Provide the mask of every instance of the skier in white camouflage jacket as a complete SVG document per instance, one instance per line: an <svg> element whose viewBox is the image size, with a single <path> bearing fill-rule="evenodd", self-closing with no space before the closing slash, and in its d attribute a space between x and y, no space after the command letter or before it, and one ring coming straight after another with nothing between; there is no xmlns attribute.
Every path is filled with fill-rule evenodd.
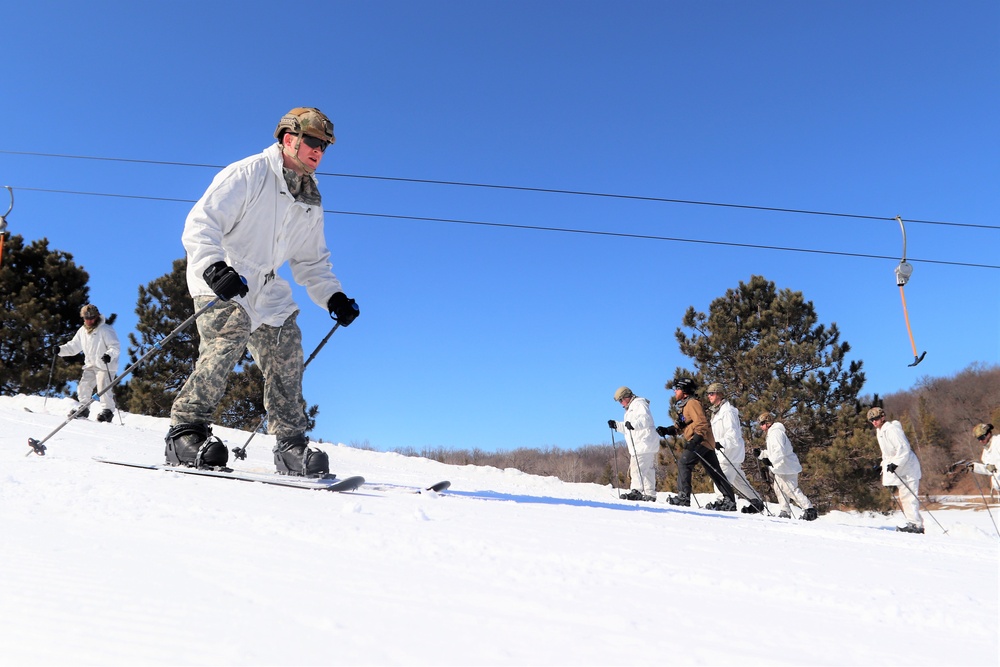
<svg viewBox="0 0 1000 667"><path fill-rule="evenodd" d="M84 354L84 365L82 375L77 386L78 400L82 403L91 397L96 388L97 392L104 391L100 399L103 408L96 418L99 422L111 422L116 408L112 390L105 391L117 373L120 350L119 340L112 326L106 322L95 304L87 304L80 310L80 315L84 322L73 339L57 348L57 355L64 357ZM89 415L89 407L76 412L76 418L87 419Z"/></svg>
<svg viewBox="0 0 1000 667"><path fill-rule="evenodd" d="M247 348L264 376L264 403L268 419L268 432L276 436L274 459L278 473L319 477L329 472L328 455L308 443L305 404L302 394L303 355L300 330L295 320L298 312L289 283L276 273L287 261L294 281L305 287L312 301L326 310L342 326L349 326L360 312L354 300L347 297L333 271L325 239L321 198L315 174L326 149L335 142L332 122L316 108L297 107L281 118L274 134L277 142L261 152L230 165L218 174L187 217L182 239L187 255L187 282L197 310L217 299L217 303L196 320L201 340L197 365L171 406L171 428L165 439L167 464L201 467L225 466L229 451L210 431L213 414L224 393L227 377Z"/></svg>
<svg viewBox="0 0 1000 667"><path fill-rule="evenodd" d="M624 386L615 391L614 400L625 408L625 414L622 421L608 420L608 426L624 435L625 446L630 456L630 492L619 495L623 499L656 502L656 459L659 449L659 439L655 431L655 424L650 411L648 399L635 396L630 388Z"/></svg>
<svg viewBox="0 0 1000 667"><path fill-rule="evenodd" d="M980 423L973 428L973 435L980 444L985 447L981 456L982 463L972 463L973 473L990 476L991 480L991 493L1000 487L1000 439L1000 435L993 433L994 428L992 424L986 423Z"/></svg>
<svg viewBox="0 0 1000 667"><path fill-rule="evenodd" d="M867 420L875 430L882 457L882 485L897 487L899 505L907 522L903 527L897 527L897 531L920 534L924 533L923 522L919 508L919 484L922 474L920 463L909 442L899 421L888 421L884 410L880 407L872 407L867 414Z"/></svg>

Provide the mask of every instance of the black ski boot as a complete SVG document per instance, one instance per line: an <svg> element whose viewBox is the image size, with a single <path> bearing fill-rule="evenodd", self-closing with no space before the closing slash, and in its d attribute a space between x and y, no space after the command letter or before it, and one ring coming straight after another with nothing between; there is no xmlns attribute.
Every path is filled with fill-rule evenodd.
<svg viewBox="0 0 1000 667"><path fill-rule="evenodd" d="M305 435L301 434L279 438L273 450L276 469L278 473L293 476L313 477L320 478L329 476L329 458L326 452L309 446Z"/></svg>
<svg viewBox="0 0 1000 667"><path fill-rule="evenodd" d="M170 465L178 465L197 468L225 467L228 460L228 450L219 438L212 435L210 425L202 423L176 425L170 428L165 439L166 447L165 451L166 463Z"/></svg>
<svg viewBox="0 0 1000 667"><path fill-rule="evenodd" d="M742 508L741 512L749 514L760 513L764 511L765 507L763 502L759 499L750 499L750 504Z"/></svg>
<svg viewBox="0 0 1000 667"><path fill-rule="evenodd" d="M924 529L922 526L918 526L912 522L908 522L905 526L895 528L899 532L919 534L924 534Z"/></svg>
<svg viewBox="0 0 1000 667"><path fill-rule="evenodd" d="M706 509L718 511L736 511L737 507L735 501L724 497L722 499L705 505Z"/></svg>
<svg viewBox="0 0 1000 667"><path fill-rule="evenodd" d="M99 422L113 422L114 413L109 409L103 409L98 415L96 419Z"/></svg>
<svg viewBox="0 0 1000 667"><path fill-rule="evenodd" d="M90 414L89 407L78 412L72 411L67 415L73 417L76 419L88 419Z"/></svg>
<svg viewBox="0 0 1000 667"><path fill-rule="evenodd" d="M818 516L817 510L813 507L805 509L803 514L800 518L803 520L810 521L817 520Z"/></svg>
<svg viewBox="0 0 1000 667"><path fill-rule="evenodd" d="M627 493L620 494L620 499L634 501L643 501L646 497L640 490L636 489L632 489Z"/></svg>
<svg viewBox="0 0 1000 667"><path fill-rule="evenodd" d="M690 496L678 494L668 497L668 502L670 505L690 507Z"/></svg>

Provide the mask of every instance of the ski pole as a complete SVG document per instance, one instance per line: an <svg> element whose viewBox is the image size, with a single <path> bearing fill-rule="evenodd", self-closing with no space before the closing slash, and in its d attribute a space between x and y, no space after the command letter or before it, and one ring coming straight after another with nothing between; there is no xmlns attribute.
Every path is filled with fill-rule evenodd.
<svg viewBox="0 0 1000 667"><path fill-rule="evenodd" d="M617 487L615 483L619 475L617 453L616 445L615 440L615 429L611 429L612 431L612 442L614 461L615 477L612 481L612 485L617 495L619 495Z"/></svg>
<svg viewBox="0 0 1000 667"><path fill-rule="evenodd" d="M105 363L106 369L109 379L113 383L114 381L114 376L112 376L109 365ZM115 404L117 413L119 417L120 425L124 425L120 410L116 402Z"/></svg>
<svg viewBox="0 0 1000 667"><path fill-rule="evenodd" d="M948 533L932 514L923 504L920 500L919 496L912 491L912 490L899 475L895 470L893 473L904 487L917 499L918 505L921 509L921 510L926 512L942 530L946 535ZM902 510L901 500L900 502L901 510Z"/></svg>
<svg viewBox="0 0 1000 667"><path fill-rule="evenodd" d="M45 392L45 397L43 400L43 411L46 405L48 396L50 392L52 377L53 377L55 361L58 356L58 345L54 352L52 360L50 367L50 371Z"/></svg>
<svg viewBox="0 0 1000 667"><path fill-rule="evenodd" d="M162 349L163 345L170 341L193 322L202 314L214 306L220 300L216 298L190 316L159 342L154 343L152 347L116 378L104 389L88 398L84 403L71 413L67 419L41 440L28 439L30 450L26 455L35 454L43 456L46 450L45 443L92 404L129 374L141 363L156 352Z"/></svg>
<svg viewBox="0 0 1000 667"><path fill-rule="evenodd" d="M246 460L246 450L248 446L257 433L262 427L267 417L266 413L261 418L242 447L235 447L231 450L237 460ZM310 362L315 358L331 337L335 331L339 328L340 324L338 321L304 362L303 371L307 368Z"/></svg>
<svg viewBox="0 0 1000 667"><path fill-rule="evenodd" d="M975 483L986 508L987 512L989 515L996 531L1000 538L1000 531L994 518L993 519L992 511L979 483L975 473L973 473L973 479Z"/></svg>

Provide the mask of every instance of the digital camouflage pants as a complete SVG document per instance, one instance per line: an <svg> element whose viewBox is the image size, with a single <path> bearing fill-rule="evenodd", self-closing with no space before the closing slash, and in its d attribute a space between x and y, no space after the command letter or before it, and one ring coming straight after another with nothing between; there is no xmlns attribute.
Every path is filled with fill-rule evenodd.
<svg viewBox="0 0 1000 667"><path fill-rule="evenodd" d="M221 301L196 319L200 337L199 356L194 370L176 397L171 410L171 424L211 423L216 409L224 394L229 375L242 356L244 348L248 349L264 378L264 405L268 418L268 432L280 438L304 434L308 425L302 393L303 357L301 332L296 322L297 312L292 314L280 327L262 325L251 333L249 316L237 303ZM211 301L211 297L196 297L195 310L202 308Z"/></svg>

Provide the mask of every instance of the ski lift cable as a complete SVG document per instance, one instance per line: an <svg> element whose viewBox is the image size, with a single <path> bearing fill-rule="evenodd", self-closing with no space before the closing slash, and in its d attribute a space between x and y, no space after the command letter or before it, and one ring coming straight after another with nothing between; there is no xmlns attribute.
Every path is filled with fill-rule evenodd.
<svg viewBox="0 0 1000 667"><path fill-rule="evenodd" d="M628 200L719 207L761 211L849 218L868 220L890 221L896 219L892 217L848 213L718 202L588 191L459 181L326 172L319 172L315 175L345 178L477 188L619 199ZM0 154L141 164L169 166L223 169L225 165L127 158L76 155L5 150L0 149ZM1000 226L982 224L912 219L909 223L1000 230Z"/></svg>
<svg viewBox="0 0 1000 667"><path fill-rule="evenodd" d="M651 235L545 226L443 218L424 216L397 215L393 214L323 209L325 213L333 214L415 221L438 222L500 228L592 235L645 240L653 240L750 249L768 250L871 259L896 259L891 256L826 250L777 246ZM48 193L144 200L193 204L195 200L184 198L156 197L148 196L24 187L20 190ZM945 260L912 258L913 262L970 268L1000 269L1000 265L985 264Z"/></svg>

